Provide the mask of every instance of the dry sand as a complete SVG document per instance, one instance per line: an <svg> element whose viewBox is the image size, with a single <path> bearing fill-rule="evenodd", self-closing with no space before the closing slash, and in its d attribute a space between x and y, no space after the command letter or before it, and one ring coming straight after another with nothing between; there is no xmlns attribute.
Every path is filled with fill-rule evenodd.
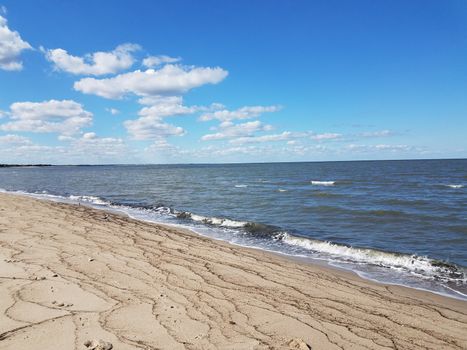
<svg viewBox="0 0 467 350"><path fill-rule="evenodd" d="M467 349L467 303L421 291L369 282L349 273L289 260L280 256L238 247L172 228L136 221L128 218L81 206L42 201L0 193L0 349L106 349L113 345L113 349L308 349ZM91 344L84 342L100 339L109 343Z"/></svg>

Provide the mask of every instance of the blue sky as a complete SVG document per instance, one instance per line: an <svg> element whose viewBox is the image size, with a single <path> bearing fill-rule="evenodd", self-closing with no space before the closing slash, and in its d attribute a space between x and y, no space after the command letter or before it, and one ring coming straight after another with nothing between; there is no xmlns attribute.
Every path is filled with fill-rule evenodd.
<svg viewBox="0 0 467 350"><path fill-rule="evenodd" d="M294 161L465 157L467 152L467 5L465 1L212 1L10 1L0 0L0 163L166 163Z"/></svg>

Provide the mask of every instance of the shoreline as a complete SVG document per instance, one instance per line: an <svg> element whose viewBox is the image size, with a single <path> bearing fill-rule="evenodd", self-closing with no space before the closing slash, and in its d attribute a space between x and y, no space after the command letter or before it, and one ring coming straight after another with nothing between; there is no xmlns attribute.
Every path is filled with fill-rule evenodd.
<svg viewBox="0 0 467 350"><path fill-rule="evenodd" d="M461 349L467 347L467 302L399 285L386 285L366 280L351 272L331 267L301 262L284 255L235 245L205 237L184 229L136 220L123 215L84 206L41 200L14 194L0 193L0 295L5 296L0 302L0 349L25 349L58 347L84 349L85 340L104 339L119 349L154 348L241 348L289 348L290 344L307 344L314 349L379 348L418 349Z"/></svg>
<svg viewBox="0 0 467 350"><path fill-rule="evenodd" d="M126 206L112 206L111 203L94 196L83 196L93 198L96 202L92 201L76 199L82 196L71 195L67 197L55 195L36 193L31 193L20 191L9 191L0 189L0 194L2 193L58 203L63 203L73 205L81 205L98 210L121 215L139 221L181 230L185 230L193 234L217 241L233 245L238 247L251 249L276 255L307 264L323 266L331 269L341 271L355 275L364 280L379 284L398 286L431 293L445 297L463 301L467 301L467 295L458 290L445 285L437 287L446 289L449 291L436 290L414 284L399 282L393 282L386 279L379 279L371 276L372 273L365 275L365 272L344 265L339 267L339 261L334 261L324 258L319 258L290 254L284 251L269 249L264 247L233 242L223 237L218 237L201 232L196 226L192 226L181 223L173 223L155 220L151 218L142 217L139 213L133 213L125 210ZM368 250L395 255L398 254L409 256L409 254L386 250L380 250L368 247L355 247L355 249ZM437 260L425 257L420 257L435 261ZM301 236L295 237L301 239ZM130 208L136 210L138 208Z"/></svg>

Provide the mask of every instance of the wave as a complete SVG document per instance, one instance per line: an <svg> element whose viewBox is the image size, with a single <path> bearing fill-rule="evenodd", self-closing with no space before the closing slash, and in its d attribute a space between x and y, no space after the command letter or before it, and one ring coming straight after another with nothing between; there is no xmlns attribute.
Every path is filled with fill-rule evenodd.
<svg viewBox="0 0 467 350"><path fill-rule="evenodd" d="M83 202L99 205L109 205L112 203L95 196L88 196L84 195L80 196L71 195L67 197L69 198L69 199L74 201Z"/></svg>
<svg viewBox="0 0 467 350"><path fill-rule="evenodd" d="M237 188L246 188L249 186L244 184L243 184L239 184L234 186Z"/></svg>
<svg viewBox="0 0 467 350"><path fill-rule="evenodd" d="M457 189L464 188L464 185L460 184L446 184L448 185L443 185L445 186L453 189Z"/></svg>
<svg viewBox="0 0 467 350"><path fill-rule="evenodd" d="M287 233L283 233L278 239L287 244L300 247L315 252L328 255L340 261L355 263L361 263L399 270L407 271L426 278L434 278L446 281L459 281L463 283L467 283L466 271L462 268L454 264L415 255L387 252L379 250L366 248L356 248L331 242L315 240L291 235Z"/></svg>
<svg viewBox="0 0 467 350"><path fill-rule="evenodd" d="M198 215L190 212L184 211L180 212L172 210L171 212L175 214L178 219L185 219L185 220L189 219L195 222L197 222L210 225L226 227L233 228L240 228L244 227L250 223L243 221L238 221L225 218L209 217Z"/></svg>
<svg viewBox="0 0 467 350"><path fill-rule="evenodd" d="M331 186L335 185L336 181L318 181L312 180L311 183L312 185L323 186Z"/></svg>
<svg viewBox="0 0 467 350"><path fill-rule="evenodd" d="M343 197L344 195L336 193L327 192L319 191L312 191L311 194L311 196L315 197L332 198Z"/></svg>

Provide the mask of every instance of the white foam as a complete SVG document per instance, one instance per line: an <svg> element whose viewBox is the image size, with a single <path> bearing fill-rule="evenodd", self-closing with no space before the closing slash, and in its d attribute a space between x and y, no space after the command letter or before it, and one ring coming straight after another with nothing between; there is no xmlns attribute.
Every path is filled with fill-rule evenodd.
<svg viewBox="0 0 467 350"><path fill-rule="evenodd" d="M397 269L403 269L426 277L442 275L448 269L441 266L434 266L431 259L413 255L397 254L370 249L356 248L335 244L330 242L320 241L293 236L285 232L282 237L282 241L290 245L297 246L319 253L323 253L330 256L344 261L377 265Z"/></svg>
<svg viewBox="0 0 467 350"><path fill-rule="evenodd" d="M287 190L285 189L278 189L278 192L287 192Z"/></svg>
<svg viewBox="0 0 467 350"><path fill-rule="evenodd" d="M82 196L70 195L68 198L71 200L81 202L85 202L98 205L107 205L112 204L98 197L94 196L88 196L84 195Z"/></svg>
<svg viewBox="0 0 467 350"><path fill-rule="evenodd" d="M208 218L203 216L190 213L190 217L193 221L200 222L206 222Z"/></svg>
<svg viewBox="0 0 467 350"><path fill-rule="evenodd" d="M221 226L233 228L237 228L244 227L247 223L248 222L229 220L231 219L224 219L222 222Z"/></svg>
<svg viewBox="0 0 467 350"><path fill-rule="evenodd" d="M191 213L189 212L182 212L181 215L182 213L185 218L189 218L193 221L216 226L219 226L231 228L239 228L244 227L247 223L248 222L241 221L237 221L229 219L214 217L208 217Z"/></svg>
<svg viewBox="0 0 467 350"><path fill-rule="evenodd" d="M459 189L464 187L464 185L460 184L449 184L445 185L445 186L455 189Z"/></svg>
<svg viewBox="0 0 467 350"><path fill-rule="evenodd" d="M312 185L325 186L331 186L335 185L335 181L318 181L312 180L311 183Z"/></svg>
<svg viewBox="0 0 467 350"><path fill-rule="evenodd" d="M246 188L249 186L244 184L243 184L239 184L234 186L237 188Z"/></svg>

